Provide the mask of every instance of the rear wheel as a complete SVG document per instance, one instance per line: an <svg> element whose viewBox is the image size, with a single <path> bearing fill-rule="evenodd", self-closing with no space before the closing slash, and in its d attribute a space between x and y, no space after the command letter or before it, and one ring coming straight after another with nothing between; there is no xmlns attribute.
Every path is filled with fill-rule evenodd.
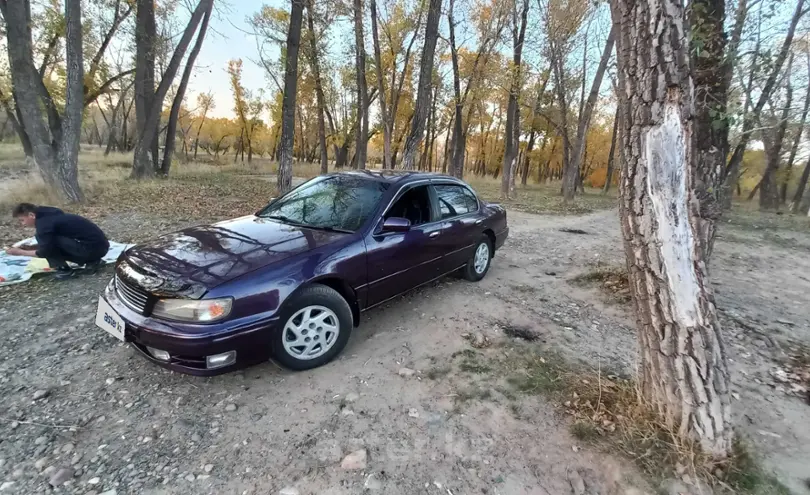
<svg viewBox="0 0 810 495"><path fill-rule="evenodd" d="M464 278L470 281L478 281L484 278L489 268L492 256L492 242L488 236L482 235L481 239L479 240L471 257L468 261L466 265L462 270Z"/></svg>
<svg viewBox="0 0 810 495"><path fill-rule="evenodd" d="M313 285L304 288L294 295L285 305L280 318L281 329L274 338L274 357L283 365L294 370L303 370L315 368L332 360L345 346L348 341L353 325L351 308L345 299L334 289L321 285Z"/></svg>

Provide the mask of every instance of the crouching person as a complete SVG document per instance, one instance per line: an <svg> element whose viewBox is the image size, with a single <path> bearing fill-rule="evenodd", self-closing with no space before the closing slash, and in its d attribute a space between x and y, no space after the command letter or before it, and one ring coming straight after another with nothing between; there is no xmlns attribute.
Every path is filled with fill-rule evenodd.
<svg viewBox="0 0 810 495"><path fill-rule="evenodd" d="M102 260L109 248L109 242L101 229L91 221L81 216L64 212L58 208L34 205L29 203L20 203L13 210L12 214L24 227L35 227L37 244L33 246L25 246L18 248L10 248L6 252L11 255L45 258L52 269L56 270L56 277L60 279L71 277L76 273L68 266L67 261L80 265L87 269L95 269L102 264Z"/></svg>

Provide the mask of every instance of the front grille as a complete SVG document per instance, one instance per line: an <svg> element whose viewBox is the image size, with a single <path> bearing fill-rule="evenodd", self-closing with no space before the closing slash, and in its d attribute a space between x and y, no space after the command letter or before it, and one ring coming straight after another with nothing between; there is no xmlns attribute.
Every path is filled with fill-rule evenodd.
<svg viewBox="0 0 810 495"><path fill-rule="evenodd" d="M127 306L141 314L144 314L150 297L150 294L139 287L129 284L116 275L115 278L115 285L116 293Z"/></svg>

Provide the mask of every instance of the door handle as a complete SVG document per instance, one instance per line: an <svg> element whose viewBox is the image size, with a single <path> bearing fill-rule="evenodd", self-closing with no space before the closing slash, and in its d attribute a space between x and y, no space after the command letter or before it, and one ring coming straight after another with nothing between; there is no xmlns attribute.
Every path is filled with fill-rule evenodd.
<svg viewBox="0 0 810 495"><path fill-rule="evenodd" d="M475 221L475 225L479 225L482 224L483 220L481 219L479 219Z"/></svg>
<svg viewBox="0 0 810 495"><path fill-rule="evenodd" d="M435 238L439 236L440 232L441 231L433 231L435 232L431 232L429 235L430 238Z"/></svg>

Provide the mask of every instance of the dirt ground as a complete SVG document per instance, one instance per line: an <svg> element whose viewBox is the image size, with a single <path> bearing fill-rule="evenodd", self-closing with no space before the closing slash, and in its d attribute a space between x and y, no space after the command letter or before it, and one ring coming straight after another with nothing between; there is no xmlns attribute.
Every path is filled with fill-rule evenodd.
<svg viewBox="0 0 810 495"><path fill-rule="evenodd" d="M0 290L0 493L264 494L541 494L550 495L674 493L641 476L629 460L581 445L569 432L569 420L543 396L516 394L481 375L485 371L459 362L470 345L467 335L482 335L495 344L480 352L508 354L511 340L502 330L512 324L531 329L542 337L532 346L596 368L633 374L636 341L631 306L595 287L571 281L597 267L623 266L617 214L611 210L580 216L545 216L509 211L511 234L506 247L497 253L488 276L477 285L450 277L365 314L341 357L329 365L307 372L289 372L270 362L245 371L208 379L189 377L155 367L93 325L96 300L112 271L59 283L44 279ZM724 224L711 267L733 372L734 422L764 462L795 494L810 494L810 405L792 389L781 364L797 341L810 345L810 231L776 230L760 225ZM133 213L108 215L101 223L115 241L138 240L154 229L169 230L186 223ZM48 482L61 477L69 482L54 490ZM561 228L581 229L585 234L562 232Z"/></svg>

